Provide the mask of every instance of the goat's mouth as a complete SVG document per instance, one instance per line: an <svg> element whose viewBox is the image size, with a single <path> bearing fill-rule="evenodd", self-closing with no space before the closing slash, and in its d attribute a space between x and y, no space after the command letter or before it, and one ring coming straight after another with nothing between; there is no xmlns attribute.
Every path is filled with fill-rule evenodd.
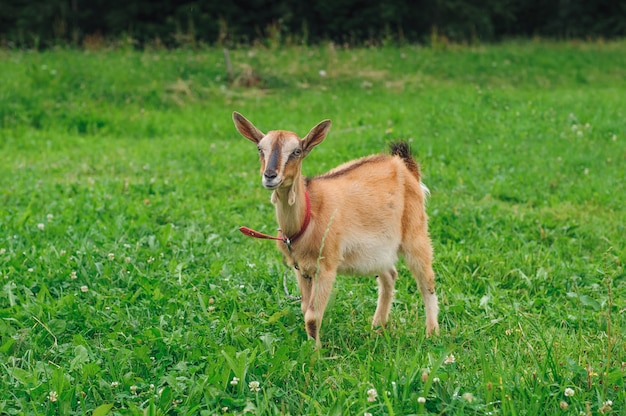
<svg viewBox="0 0 626 416"><path fill-rule="evenodd" d="M282 185L283 181L284 180L270 181L266 181L264 178L262 181L263 186L267 189L270 190L274 190L278 188Z"/></svg>

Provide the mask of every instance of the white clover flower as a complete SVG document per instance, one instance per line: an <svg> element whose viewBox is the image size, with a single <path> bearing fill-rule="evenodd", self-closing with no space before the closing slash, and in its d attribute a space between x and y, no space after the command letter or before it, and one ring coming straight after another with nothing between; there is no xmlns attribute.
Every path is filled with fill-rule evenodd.
<svg viewBox="0 0 626 416"><path fill-rule="evenodd" d="M565 389L564 394L566 397L570 397L574 396L575 392L573 389L568 387L568 388Z"/></svg>
<svg viewBox="0 0 626 416"><path fill-rule="evenodd" d="M41 223L40 222L37 226L38 229L42 231L45 229L45 224Z"/></svg>
<svg viewBox="0 0 626 416"><path fill-rule="evenodd" d="M130 386L130 389L131 393L136 394L137 394L138 386L134 385Z"/></svg>
<svg viewBox="0 0 626 416"><path fill-rule="evenodd" d="M564 401L560 401L559 405L562 410L566 410L569 406L567 402Z"/></svg>
<svg viewBox="0 0 626 416"><path fill-rule="evenodd" d="M259 392L260 390L260 383L257 381L251 381L248 385L249 389L253 392Z"/></svg>
<svg viewBox="0 0 626 416"><path fill-rule="evenodd" d="M604 414L612 411L612 407L613 403L611 400L606 400L608 401L603 402L603 404L599 411L602 414Z"/></svg>
<svg viewBox="0 0 626 416"><path fill-rule="evenodd" d="M111 382L111 387L113 388L117 388L119 386L119 382L115 381Z"/></svg>
<svg viewBox="0 0 626 416"><path fill-rule="evenodd" d="M52 402L56 402L58 399L58 393L55 391L50 391L48 397L49 401Z"/></svg>
<svg viewBox="0 0 626 416"><path fill-rule="evenodd" d="M440 382L440 378L438 377L434 377L432 381L434 382L432 383L438 383Z"/></svg>
<svg viewBox="0 0 626 416"><path fill-rule="evenodd" d="M444 364L451 364L455 362L456 360L454 355L453 354L449 354L444 361Z"/></svg>
<svg viewBox="0 0 626 416"><path fill-rule="evenodd" d="M319 75L322 77L326 77L327 73L326 71L322 69L322 70L319 71Z"/></svg>
<svg viewBox="0 0 626 416"><path fill-rule="evenodd" d="M365 411L364 416L372 416L372 414L368 412L366 412Z"/></svg>
<svg viewBox="0 0 626 416"><path fill-rule="evenodd" d="M149 257L147 261L149 264L155 261L155 258L153 257Z"/></svg>
<svg viewBox="0 0 626 416"><path fill-rule="evenodd" d="M0 255L2 255L6 253L6 249L4 248L0 248Z"/></svg>
<svg viewBox="0 0 626 416"><path fill-rule="evenodd" d="M238 385L240 379L237 377L233 377L233 378L230 382L230 384L234 386L237 385Z"/></svg>
<svg viewBox="0 0 626 416"><path fill-rule="evenodd" d="M426 398L422 397L418 397L417 401L419 402L417 403L424 404L426 402Z"/></svg>
<svg viewBox="0 0 626 416"><path fill-rule="evenodd" d="M53 214L47 214L47 216L46 217L49 222L53 220L54 217Z"/></svg>
<svg viewBox="0 0 626 416"><path fill-rule="evenodd" d="M76 271L72 271L70 275L70 278L73 279L77 279L77 273Z"/></svg>
<svg viewBox="0 0 626 416"><path fill-rule="evenodd" d="M470 402L474 401L474 397L472 393L467 392L462 395L462 396L467 402L472 403Z"/></svg>
<svg viewBox="0 0 626 416"><path fill-rule="evenodd" d="M125 261L126 263L130 263L131 262L131 258L129 257L125 257Z"/></svg>
<svg viewBox="0 0 626 416"><path fill-rule="evenodd" d="M375 388L372 388L367 391L367 401L369 402L373 402L377 400L378 394Z"/></svg>
<svg viewBox="0 0 626 416"><path fill-rule="evenodd" d="M108 255L108 259L111 261L112 261L116 258L115 257L114 253L109 253Z"/></svg>
<svg viewBox="0 0 626 416"><path fill-rule="evenodd" d="M89 291L87 290L89 290L87 285L84 285L80 287L81 292L85 293Z"/></svg>

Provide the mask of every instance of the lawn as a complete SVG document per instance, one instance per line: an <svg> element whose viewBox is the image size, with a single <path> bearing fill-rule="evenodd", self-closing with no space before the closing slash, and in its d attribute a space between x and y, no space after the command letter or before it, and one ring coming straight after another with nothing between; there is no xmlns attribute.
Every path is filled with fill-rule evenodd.
<svg viewBox="0 0 626 416"><path fill-rule="evenodd" d="M366 48L278 46L231 49L235 81L229 82L221 48L134 51L123 47L96 50L0 51L0 414L47 415L109 414L408 415L412 414L483 415L625 414L626 410L626 184L626 42L570 42L527 41L475 46L438 45ZM261 187L256 148L235 131L230 116L236 109L263 130L288 129L303 135L323 118L334 121L329 137L304 160L303 174L313 176L351 159L386 150L390 141L409 140L432 194L428 203L440 308L441 335L426 339L421 297L405 266L401 263L389 328L373 332L370 327L378 289L373 276L338 278L321 330L322 347L307 339L299 303L284 293L282 260L272 242L247 238L236 230L243 225L271 234L277 228L269 193ZM287 274L287 291L299 294L294 276Z"/></svg>

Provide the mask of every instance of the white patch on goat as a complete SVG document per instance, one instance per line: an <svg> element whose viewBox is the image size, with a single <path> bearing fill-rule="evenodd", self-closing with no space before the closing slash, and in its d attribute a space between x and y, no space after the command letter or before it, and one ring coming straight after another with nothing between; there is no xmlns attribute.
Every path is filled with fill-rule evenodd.
<svg viewBox="0 0 626 416"><path fill-rule="evenodd" d="M339 273L362 275L367 275L378 274L382 272L393 268L398 259L397 253L400 241L392 238L382 238L379 236L358 233L350 236L345 236L342 242L341 250L342 258L339 269Z"/></svg>

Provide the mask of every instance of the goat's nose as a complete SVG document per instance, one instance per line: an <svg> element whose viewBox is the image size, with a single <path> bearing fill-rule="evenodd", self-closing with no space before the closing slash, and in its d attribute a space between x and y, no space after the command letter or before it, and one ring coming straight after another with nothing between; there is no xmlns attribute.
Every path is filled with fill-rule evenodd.
<svg viewBox="0 0 626 416"><path fill-rule="evenodd" d="M266 170L264 173L264 177L269 180L274 179L277 177L277 172L273 170Z"/></svg>

